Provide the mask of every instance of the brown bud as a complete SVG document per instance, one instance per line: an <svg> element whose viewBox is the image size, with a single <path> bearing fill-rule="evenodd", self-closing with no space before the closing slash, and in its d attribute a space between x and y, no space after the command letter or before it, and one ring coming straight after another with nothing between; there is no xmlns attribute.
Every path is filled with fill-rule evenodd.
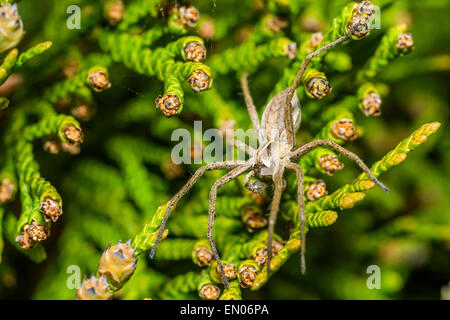
<svg viewBox="0 0 450 320"><path fill-rule="evenodd" d="M62 144L61 142L61 147L64 152L67 152L73 155L79 154L80 152L80 147L79 143L73 144L71 144L63 142Z"/></svg>
<svg viewBox="0 0 450 320"><path fill-rule="evenodd" d="M199 296L204 300L216 300L219 298L220 294L220 288L212 284L207 284L203 286L202 287L199 292Z"/></svg>
<svg viewBox="0 0 450 320"><path fill-rule="evenodd" d="M57 154L61 152L61 143L59 139L57 138L51 138L53 139L48 139L45 143L43 147L44 151L48 152L52 154Z"/></svg>
<svg viewBox="0 0 450 320"><path fill-rule="evenodd" d="M36 242L33 241L30 236L25 230L22 235L17 236L15 240L19 242L21 248L27 250L31 249L35 246Z"/></svg>
<svg viewBox="0 0 450 320"><path fill-rule="evenodd" d="M373 15L373 5L368 1L363 1L356 5L352 13L350 24L348 26L348 30L353 30L352 34L355 39L360 39L368 35L371 31L371 27L369 18Z"/></svg>
<svg viewBox="0 0 450 320"><path fill-rule="evenodd" d="M38 224L35 220L30 225L26 225L24 228L24 233L28 234L31 239L36 242L38 242L46 240L49 234L49 231L45 225Z"/></svg>
<svg viewBox="0 0 450 320"><path fill-rule="evenodd" d="M318 99L321 99L331 92L332 89L327 80L323 78L319 77L314 77L307 82L306 88L311 95Z"/></svg>
<svg viewBox="0 0 450 320"><path fill-rule="evenodd" d="M124 5L122 1L121 0L117 0L108 4L106 8L105 13L107 19L110 25L114 26L118 24L117 23L121 21L124 15Z"/></svg>
<svg viewBox="0 0 450 320"><path fill-rule="evenodd" d="M353 123L353 120L349 119L341 119L341 120L334 122L334 123L331 130L332 134L337 138L346 141L351 141L357 138L358 134L356 129Z"/></svg>
<svg viewBox="0 0 450 320"><path fill-rule="evenodd" d="M266 25L268 29L275 33L279 33L280 32L288 26L288 22L287 18L280 16L275 16L272 18L267 20L267 24Z"/></svg>
<svg viewBox="0 0 450 320"><path fill-rule="evenodd" d="M79 61L74 59L66 63L63 67L62 71L63 75L67 78L71 78L75 76L79 71L80 63Z"/></svg>
<svg viewBox="0 0 450 320"><path fill-rule="evenodd" d="M69 144L73 144L80 143L83 141L83 135L80 127L74 126L71 125L64 128L63 131L66 139Z"/></svg>
<svg viewBox="0 0 450 320"><path fill-rule="evenodd" d="M356 5L355 9L357 13L357 14L362 15L369 17L372 16L374 8L374 5L369 1L362 1Z"/></svg>
<svg viewBox="0 0 450 320"><path fill-rule="evenodd" d="M110 284L116 288L120 288L132 275L136 268L137 261L134 255L135 250L131 246L131 240L125 243L118 242L116 246L109 246L103 253L99 261L98 269L98 273L106 278Z"/></svg>
<svg viewBox="0 0 450 320"><path fill-rule="evenodd" d="M198 35L204 39L208 40L212 40L214 36L215 32L215 25L213 20L209 20L201 23L198 28Z"/></svg>
<svg viewBox="0 0 450 320"><path fill-rule="evenodd" d="M3 178L1 181L0 188L0 203L4 203L13 200L15 187L11 180L7 178Z"/></svg>
<svg viewBox="0 0 450 320"><path fill-rule="evenodd" d="M208 90L210 87L211 83L211 79L208 74L207 74L202 70L196 70L188 77L188 82L192 90L197 93L203 91Z"/></svg>
<svg viewBox="0 0 450 320"><path fill-rule="evenodd" d="M55 222L59 219L58 218L63 214L62 209L58 201L56 201L48 197L42 202L41 203L39 209L42 213L44 213L46 219Z"/></svg>
<svg viewBox="0 0 450 320"><path fill-rule="evenodd" d="M255 253L254 258L254 259L260 267L262 267L267 264L268 260L268 250L267 246L260 249ZM272 242L272 256L274 256L278 254L284 246L285 245L281 242L274 240Z"/></svg>
<svg viewBox="0 0 450 320"><path fill-rule="evenodd" d="M322 180L317 180L311 184L308 189L306 193L306 196L309 201L314 201L326 195L327 195L326 185L324 181Z"/></svg>
<svg viewBox="0 0 450 320"><path fill-rule="evenodd" d="M197 265L201 267L207 266L210 265L214 258L212 251L208 248L204 247L196 247L194 253L194 259Z"/></svg>
<svg viewBox="0 0 450 320"><path fill-rule="evenodd" d="M255 229L259 229L265 227L267 224L267 220L264 216L260 211L256 210L256 208L250 206L244 209L244 213L242 217L242 220L247 227L251 232L255 230Z"/></svg>
<svg viewBox="0 0 450 320"><path fill-rule="evenodd" d="M86 103L77 103L77 104L71 111L72 115L77 119L81 121L86 122L93 118L94 111L93 107L90 104Z"/></svg>
<svg viewBox="0 0 450 320"><path fill-rule="evenodd" d="M187 43L184 49L185 54L188 61L199 62L204 61L206 58L206 49L205 47L202 43L194 41L196 42L191 42Z"/></svg>
<svg viewBox="0 0 450 320"><path fill-rule="evenodd" d="M322 157L321 156L320 163L319 163L321 168L329 175L333 175L335 171L343 169L344 165L343 163L339 162L339 161L338 157L334 154L330 154Z"/></svg>
<svg viewBox="0 0 450 320"><path fill-rule="evenodd" d="M379 94L375 93L376 92L371 92L365 96L361 102L362 109L363 113L367 116L380 116L381 114L381 110L382 100Z"/></svg>
<svg viewBox="0 0 450 320"><path fill-rule="evenodd" d="M411 50L413 48L414 42L412 34L408 32L409 33L405 33L401 34L397 37L397 41L396 46L397 50L401 52L407 52Z"/></svg>
<svg viewBox="0 0 450 320"><path fill-rule="evenodd" d="M155 102L157 107L161 110L166 117L170 117L176 114L180 108L181 104L179 99L177 95L173 94L167 94L163 96L158 96Z"/></svg>
<svg viewBox="0 0 450 320"><path fill-rule="evenodd" d="M223 264L224 275L225 273L225 277L229 282L237 277L237 268L235 264L229 263L224 265ZM221 274L218 264L216 270L218 274Z"/></svg>
<svg viewBox="0 0 450 320"><path fill-rule="evenodd" d="M240 286L244 288L247 288L251 286L254 282L258 273L258 272L254 267L246 265L245 265L240 268L239 272Z"/></svg>
<svg viewBox="0 0 450 320"><path fill-rule="evenodd" d="M161 168L166 179L171 180L182 176L185 172L184 167L180 164L175 164L172 160L168 159L167 161L163 161L162 166L162 168Z"/></svg>
<svg viewBox="0 0 450 320"><path fill-rule="evenodd" d="M294 59L297 55L297 46L296 42L289 42L289 43L285 45L284 52L286 56L290 59Z"/></svg>
<svg viewBox="0 0 450 320"><path fill-rule="evenodd" d="M76 295L78 300L108 300L112 299L112 294L109 288L108 282L104 276L100 276L99 279L93 276L89 279L84 279L80 287L77 291Z"/></svg>
<svg viewBox="0 0 450 320"><path fill-rule="evenodd" d="M324 38L324 34L321 32L316 32L311 35L311 41L310 43L312 48L314 48L318 46L322 41Z"/></svg>
<svg viewBox="0 0 450 320"><path fill-rule="evenodd" d="M179 8L178 12L178 16L182 23L187 26L191 28L195 27L200 15L198 10L194 7L193 6L185 7L187 6L183 6Z"/></svg>
<svg viewBox="0 0 450 320"><path fill-rule="evenodd" d="M100 70L90 73L88 77L88 81L92 89L97 92L100 92L111 87L111 83L110 83L106 73Z"/></svg>

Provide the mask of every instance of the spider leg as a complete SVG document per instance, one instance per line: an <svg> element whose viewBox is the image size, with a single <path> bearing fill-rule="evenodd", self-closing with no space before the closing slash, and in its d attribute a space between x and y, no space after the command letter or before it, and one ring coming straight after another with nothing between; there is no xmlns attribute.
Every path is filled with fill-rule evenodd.
<svg viewBox="0 0 450 320"><path fill-rule="evenodd" d="M295 160L299 158L308 153L314 149L321 146L327 146L333 149L339 153L345 156L356 163L370 178L372 180L381 188L386 192L389 192L389 189L375 177L366 164L355 154L351 152L345 148L334 142L330 140L317 140L306 144L300 147L295 151L291 154L291 160Z"/></svg>
<svg viewBox="0 0 450 320"><path fill-rule="evenodd" d="M299 212L299 217L301 232L301 271L303 275L306 271L305 252L306 249L305 234L305 223L306 219L305 215L304 198L304 180L303 171L300 165L290 162L286 164L286 168L295 171L297 176L297 197Z"/></svg>
<svg viewBox="0 0 450 320"><path fill-rule="evenodd" d="M232 170L222 177L215 182L210 191L209 210L208 226L207 237L213 252L216 261L217 261L222 277L225 286L228 290L228 282L225 276L222 263L221 263L219 254L214 243L213 238L213 233L215 213L215 206L217 195L217 190L226 184L239 176L251 168L252 164L246 164L238 167Z"/></svg>
<svg viewBox="0 0 450 320"><path fill-rule="evenodd" d="M259 136L260 130L260 122L259 117L250 92L248 85L248 73L245 73L241 78L240 80L242 91L244 95L246 105L249 115L251 121L254 129L257 131L258 136Z"/></svg>
<svg viewBox="0 0 450 320"><path fill-rule="evenodd" d="M267 276L270 277L270 267L272 256L272 240L275 226L280 204L282 194L283 186L283 179L284 167L282 164L279 171L273 176L274 186L274 193L271 205L270 213L269 218L268 239L267 252L268 257L267 268Z"/></svg>
<svg viewBox="0 0 450 320"><path fill-rule="evenodd" d="M294 81L288 91L286 97L286 101L284 105L284 114L285 124L290 145L295 145L294 133L292 116L290 110L289 106L296 89L298 86L305 71L311 60L317 56L324 51L333 47L347 40L350 36L354 29L351 29L347 34L328 44L313 52L306 57L295 78Z"/></svg>
<svg viewBox="0 0 450 320"><path fill-rule="evenodd" d="M246 161L226 161L224 162L219 162L211 163L199 168L188 181L178 193L170 200L161 223L157 237L154 245L151 250L150 254L150 258L153 258L156 251L158 245L160 241L169 215L173 207L192 187L206 171L214 170L227 169L233 169L239 166L246 164Z"/></svg>

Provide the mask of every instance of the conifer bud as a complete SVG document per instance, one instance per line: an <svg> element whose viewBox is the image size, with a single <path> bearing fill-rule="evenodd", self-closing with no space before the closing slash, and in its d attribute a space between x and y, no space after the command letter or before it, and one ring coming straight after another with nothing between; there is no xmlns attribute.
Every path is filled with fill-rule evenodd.
<svg viewBox="0 0 450 320"><path fill-rule="evenodd" d="M103 253L100 259L98 269L98 273L107 279L112 288L119 289L132 275L136 269L137 261L134 255L135 250L131 246L131 239L127 242L122 244L119 240L116 246L112 246L110 245Z"/></svg>
<svg viewBox="0 0 450 320"><path fill-rule="evenodd" d="M97 278L93 275L90 279L84 279L81 285L76 294L77 300L112 300L112 294L110 290L109 291L109 286L107 280L103 275Z"/></svg>

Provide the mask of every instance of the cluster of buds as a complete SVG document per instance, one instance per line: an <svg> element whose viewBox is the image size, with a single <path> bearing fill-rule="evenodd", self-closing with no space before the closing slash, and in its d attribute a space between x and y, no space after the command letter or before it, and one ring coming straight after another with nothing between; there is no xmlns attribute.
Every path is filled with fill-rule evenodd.
<svg viewBox="0 0 450 320"><path fill-rule="evenodd" d="M75 145L83 142L83 134L80 127L71 125L70 126L64 127L63 130L64 136L67 142L67 143Z"/></svg>
<svg viewBox="0 0 450 320"><path fill-rule="evenodd" d="M268 261L268 250L267 246L264 247L256 251L254 255L254 259L259 266L262 267L266 265ZM279 253L284 246L283 242L278 241L273 239L272 244L272 256L274 256Z"/></svg>
<svg viewBox="0 0 450 320"><path fill-rule="evenodd" d="M155 102L157 107L161 110L166 117L171 117L176 114L177 114L180 108L181 104L181 103L177 95L173 94L166 94L163 96L159 96L157 97Z"/></svg>
<svg viewBox="0 0 450 320"><path fill-rule="evenodd" d="M371 19L374 12L374 8L373 4L369 1L362 1L354 6L351 16L347 24L346 29L347 31L352 30L352 38L356 40L361 39L369 35L371 31L372 26L371 25Z"/></svg>
<svg viewBox="0 0 450 320"><path fill-rule="evenodd" d="M355 140L358 136L358 134L352 119L342 119L333 123L331 130L332 135L338 139L340 139L346 141L351 141Z"/></svg>
<svg viewBox="0 0 450 320"><path fill-rule="evenodd" d="M364 96L360 103L361 103L362 110L365 116L380 116L381 112L382 100L379 94L375 92L370 92Z"/></svg>
<svg viewBox="0 0 450 320"><path fill-rule="evenodd" d="M93 275L90 279L84 279L81 285L76 294L77 300L112 300L112 294L109 288L109 285L107 280L103 275L98 278Z"/></svg>
<svg viewBox="0 0 450 320"><path fill-rule="evenodd" d="M303 83L304 81L306 91L309 96L317 99L321 99L331 92L332 89L327 79L325 74L314 69L307 69L302 78Z"/></svg>
<svg viewBox="0 0 450 320"><path fill-rule="evenodd" d="M264 217L263 213L255 207L253 206L248 206L244 208L243 207L243 211L242 220L246 226L249 232L252 232L258 229L260 229L266 226L268 221L266 217Z"/></svg>
<svg viewBox="0 0 450 320"><path fill-rule="evenodd" d="M122 19L124 15L124 4L122 0L112 0L112 1L108 3L105 7L104 14L110 25L114 26L118 24Z"/></svg>
<svg viewBox="0 0 450 320"><path fill-rule="evenodd" d="M297 43L295 42L289 42L285 44L284 49L284 53L288 58L292 60L293 59L297 56Z"/></svg>
<svg viewBox="0 0 450 320"><path fill-rule="evenodd" d="M4 203L10 201L14 199L14 196L15 186L9 178L3 178L0 183L0 203Z"/></svg>
<svg viewBox="0 0 450 320"><path fill-rule="evenodd" d="M193 42L188 42L183 49L185 54L186 60L196 62L201 62L205 60L206 58L207 51L205 47L201 42L197 41L191 41Z"/></svg>
<svg viewBox="0 0 450 320"><path fill-rule="evenodd" d="M50 137L52 138L48 138L44 144L43 149L47 152L51 153L52 154L57 154L61 152L62 151L67 152L74 155L79 154L80 150L80 146L79 143L73 144L72 144L65 142L61 142L59 138L55 137Z"/></svg>
<svg viewBox="0 0 450 320"><path fill-rule="evenodd" d="M238 275L239 282L241 287L246 288L251 287L255 280L258 274L260 269L258 265L255 261L251 260L247 260L247 261L242 262L239 268Z"/></svg>
<svg viewBox="0 0 450 320"><path fill-rule="evenodd" d="M220 296L220 294L221 292L219 287L211 283L204 285L200 288L199 293L199 297L204 300L217 300Z"/></svg>
<svg viewBox="0 0 450 320"><path fill-rule="evenodd" d="M397 36L396 48L398 52L403 54L406 53L410 52L413 48L414 43L413 36L411 33L407 32L408 33L403 33Z"/></svg>
<svg viewBox="0 0 450 320"><path fill-rule="evenodd" d="M306 192L306 198L310 201L314 201L326 195L327 195L326 184L323 180L315 180L309 187Z"/></svg>
<svg viewBox="0 0 450 320"><path fill-rule="evenodd" d="M131 246L131 239L125 243L118 241L117 245L113 246L109 245L107 249L103 253L99 261L98 270L98 274L105 277L108 281L111 287L115 290L120 289L123 285L132 275L136 269L137 261L135 257L135 250Z"/></svg>
<svg viewBox="0 0 450 320"><path fill-rule="evenodd" d="M313 49L317 47L323 40L324 38L324 34L321 32L316 32L311 35L310 46L310 48Z"/></svg>
<svg viewBox="0 0 450 320"><path fill-rule="evenodd" d="M178 17L181 22L185 25L191 28L195 27L200 15L198 9L194 8L196 7L191 6L185 7L187 6L181 6L178 10Z"/></svg>
<svg viewBox="0 0 450 320"><path fill-rule="evenodd" d="M63 211L60 203L57 201L49 197L48 197L43 201L41 203L39 209L44 215L45 219L48 221L56 222L58 219L63 213Z"/></svg>
<svg viewBox="0 0 450 320"><path fill-rule="evenodd" d="M188 82L192 90L196 93L210 89L212 83L212 79L205 71L198 69L193 72L189 77Z"/></svg>
<svg viewBox="0 0 450 320"><path fill-rule="evenodd" d="M71 109L71 113L77 120L81 121L86 122L92 119L94 115L95 111L95 110L91 104L85 101L80 100L76 102L74 107Z"/></svg>
<svg viewBox="0 0 450 320"><path fill-rule="evenodd" d="M343 169L344 165L344 164L339 161L338 157L334 154L327 154L329 155L322 156L319 161L319 166L324 170L327 175L333 175L335 171Z"/></svg>
<svg viewBox="0 0 450 320"><path fill-rule="evenodd" d="M171 180L181 177L185 172L184 167L180 164L178 164L174 163L171 159L167 159L167 160L162 162L161 167L161 169L166 179Z"/></svg>
<svg viewBox="0 0 450 320"><path fill-rule="evenodd" d="M0 5L0 53L4 52L16 46L20 42L24 35L23 24L21 19L18 13L18 9L17 4L4 3Z"/></svg>
<svg viewBox="0 0 450 320"><path fill-rule="evenodd" d="M49 235L49 229L43 224L39 224L35 221L32 221L32 223L24 226L22 234L16 237L16 241L18 241L22 249L28 250L34 247L37 242L44 241Z"/></svg>
<svg viewBox="0 0 450 320"><path fill-rule="evenodd" d="M62 75L67 78L71 78L78 74L80 67L80 61L76 59L72 59L65 64L62 69Z"/></svg>
<svg viewBox="0 0 450 320"><path fill-rule="evenodd" d="M202 38L207 40L211 40L214 38L215 32L216 31L215 28L214 20L210 19L206 19L208 20L204 20L199 24L197 34Z"/></svg>
<svg viewBox="0 0 450 320"><path fill-rule="evenodd" d="M90 72L88 76L88 83L95 92L100 92L111 87L111 84L109 80L108 76L106 72L102 70L98 70L96 71Z"/></svg>
<svg viewBox="0 0 450 320"><path fill-rule="evenodd" d="M224 270L225 278L229 281L234 280L237 276L237 268L235 264L229 263L227 263L223 265L223 272ZM220 270L219 266L217 266L216 270L220 275Z"/></svg>
<svg viewBox="0 0 450 320"><path fill-rule="evenodd" d="M267 29L268 29L274 33L278 33L282 31L286 28L288 27L289 23L287 18L282 16L274 15L275 16L270 16L267 20L266 25Z"/></svg>
<svg viewBox="0 0 450 320"><path fill-rule="evenodd" d="M193 251L192 258L195 264L196 264L200 267L204 267L210 265L211 263L214 259L213 253L209 246L205 241L201 240L195 246Z"/></svg>

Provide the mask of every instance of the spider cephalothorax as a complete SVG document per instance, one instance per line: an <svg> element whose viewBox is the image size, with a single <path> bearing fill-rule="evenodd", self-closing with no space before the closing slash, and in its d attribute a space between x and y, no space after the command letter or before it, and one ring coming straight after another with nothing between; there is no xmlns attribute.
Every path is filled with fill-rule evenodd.
<svg viewBox="0 0 450 320"><path fill-rule="evenodd" d="M305 272L305 221L303 177L303 172L301 167L297 162L300 158L314 149L321 146L326 146L356 162L360 167L374 182L387 191L386 187L376 179L369 169L359 157L331 140L316 140L295 149L295 133L299 130L301 122L301 109L299 100L296 93L296 89L310 61L322 52L349 39L358 31L359 24L355 23L354 27L349 30L347 34L315 51L306 57L291 87L280 92L272 98L265 108L264 112L260 121L248 87L247 74L241 77L241 85L250 119L258 140L258 147L255 149L235 139L234 146L248 154L249 160L238 160L210 163L198 169L186 184L169 202L159 230L158 236L150 254L153 257L164 230L170 212L176 204L191 188L207 170L231 170L215 182L211 189L209 197L209 215L207 236L211 250L222 276L223 282L228 289L227 278L220 257L213 240L213 233L215 214L215 206L218 189L246 172L243 185L253 192L263 192L267 184L257 179L251 182L254 177L272 180L274 189L268 222L268 242L265 251L268 258L263 260L267 265L267 273L271 272L271 260L276 244L273 240L274 229L284 186L284 170L294 171L297 177L297 199L299 210L299 217L301 232L301 258L302 272ZM241 267L239 271L241 286L249 286L254 279L255 274L250 267L245 268Z"/></svg>

